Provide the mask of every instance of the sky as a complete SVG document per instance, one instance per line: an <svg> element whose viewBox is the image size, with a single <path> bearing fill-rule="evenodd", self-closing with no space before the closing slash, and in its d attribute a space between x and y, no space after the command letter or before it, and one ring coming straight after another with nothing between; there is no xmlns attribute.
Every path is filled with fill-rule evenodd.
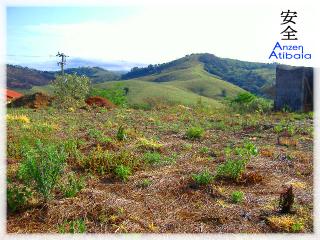
<svg viewBox="0 0 320 240"><path fill-rule="evenodd" d="M214 5L155 5L136 5L82 7L7 7L7 62L19 64L24 62L56 60L55 56L58 51L63 52L72 57L110 61L124 61L148 64L153 64L167 62L192 53L201 53L208 52L218 56L250 61L271 62L268 58L275 44L281 37L280 33L282 30L280 13L285 7L277 5L241 5L214 4ZM313 6L298 8L299 15L297 27L300 37L296 44L303 44L305 51L313 52L315 44L312 40L314 36ZM308 65L300 61L298 65Z"/></svg>

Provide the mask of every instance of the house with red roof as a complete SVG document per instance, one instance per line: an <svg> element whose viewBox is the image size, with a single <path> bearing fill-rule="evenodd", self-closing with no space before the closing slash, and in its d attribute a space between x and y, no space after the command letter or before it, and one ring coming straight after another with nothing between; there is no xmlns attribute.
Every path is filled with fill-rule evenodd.
<svg viewBox="0 0 320 240"><path fill-rule="evenodd" d="M7 103L8 103L15 99L19 98L23 96L24 95L20 93L12 90L6 89L6 93Z"/></svg>

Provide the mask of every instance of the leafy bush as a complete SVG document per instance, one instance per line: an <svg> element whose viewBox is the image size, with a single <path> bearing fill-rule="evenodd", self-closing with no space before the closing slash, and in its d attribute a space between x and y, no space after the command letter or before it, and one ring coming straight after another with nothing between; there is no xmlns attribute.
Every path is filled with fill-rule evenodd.
<svg viewBox="0 0 320 240"><path fill-rule="evenodd" d="M241 191L234 191L233 193L232 191L231 198L232 202L235 203L241 203L243 201L244 197L244 193Z"/></svg>
<svg viewBox="0 0 320 240"><path fill-rule="evenodd" d="M187 138L192 139L198 139L202 137L203 137L204 133L205 132L203 128L196 126L192 127L191 127L187 129L186 134Z"/></svg>
<svg viewBox="0 0 320 240"><path fill-rule="evenodd" d="M26 205L28 201L32 194L30 190L25 186L20 186L12 184L10 180L8 180L7 193L7 202L8 210L12 212L14 212L18 210L22 207Z"/></svg>
<svg viewBox="0 0 320 240"><path fill-rule="evenodd" d="M220 178L226 178L234 180L238 180L241 176L242 174L245 170L246 166L246 162L243 160L234 160L228 159L225 163L221 164L217 167L217 169L215 177Z"/></svg>
<svg viewBox="0 0 320 240"><path fill-rule="evenodd" d="M90 81L88 77L84 76L79 76L75 74L66 74L62 75L57 75L57 76L53 83L54 92L55 98L54 102L56 106L67 108L74 107L78 107L84 105L84 101L87 96L89 92Z"/></svg>
<svg viewBox="0 0 320 240"><path fill-rule="evenodd" d="M213 176L207 169L197 174L192 174L192 178L195 182L196 184L201 185L206 185L210 183L213 179Z"/></svg>
<svg viewBox="0 0 320 240"><path fill-rule="evenodd" d="M257 156L258 152L258 150L256 146L251 142L245 142L242 147L237 147L233 149L229 148L228 146L225 150L226 157L227 159L225 163L220 164L217 168L215 177L218 178L225 178L230 179L236 181L241 177L245 170L247 164L253 156Z"/></svg>
<svg viewBox="0 0 320 240"><path fill-rule="evenodd" d="M127 97L126 92L127 94L127 88L123 87L123 85L122 83L118 83L107 89L99 89L95 88L91 89L90 94L90 96L99 96L105 98L106 98L116 105L119 106L123 106L123 107L127 105Z"/></svg>
<svg viewBox="0 0 320 240"><path fill-rule="evenodd" d="M121 165L120 165L115 168L114 172L118 178L119 177L122 181L127 181L129 176L131 175L131 168L127 166Z"/></svg>
<svg viewBox="0 0 320 240"><path fill-rule="evenodd" d="M293 136L296 132L296 127L289 122L283 121L283 120L278 123L278 124L274 126L274 132L278 134L283 133L281 132L286 132L289 136Z"/></svg>
<svg viewBox="0 0 320 240"><path fill-rule="evenodd" d="M229 102L229 105L233 111L236 111L241 113L256 112L262 113L263 112L267 112L271 111L272 107L272 101L259 97L256 96L250 93L239 93L238 95Z"/></svg>
<svg viewBox="0 0 320 240"><path fill-rule="evenodd" d="M62 224L58 226L58 229L59 233L85 233L86 229L86 227L85 223L83 219L78 219L74 220L68 221L65 220Z"/></svg>
<svg viewBox="0 0 320 240"><path fill-rule="evenodd" d="M79 191L81 191L85 185L83 177L77 178L75 174L72 173L68 175L67 182L61 186L61 190L64 196L67 197L75 197Z"/></svg>
<svg viewBox="0 0 320 240"><path fill-rule="evenodd" d="M126 131L125 130L123 126L120 126L117 132L117 136L116 134L118 140L122 141L126 139L127 137Z"/></svg>
<svg viewBox="0 0 320 240"><path fill-rule="evenodd" d="M34 189L43 197L46 202L51 196L52 192L55 187L58 180L62 172L66 158L66 155L63 149L59 149L54 145L46 145L42 144L40 140L37 140L35 148L29 147L24 150L24 157L22 161L18 171L18 175L29 187Z"/></svg>

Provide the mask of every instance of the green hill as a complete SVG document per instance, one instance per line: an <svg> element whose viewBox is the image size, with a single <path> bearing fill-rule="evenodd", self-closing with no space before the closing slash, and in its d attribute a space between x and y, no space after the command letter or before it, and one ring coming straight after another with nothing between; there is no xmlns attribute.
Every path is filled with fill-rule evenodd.
<svg viewBox="0 0 320 240"><path fill-rule="evenodd" d="M128 97L129 103L136 104L141 104L154 101L165 101L168 103L176 104L193 105L197 103L201 97L202 102L215 106L221 106L221 100L225 97L231 97L236 96L238 93L246 91L241 88L223 80L216 76L211 74L204 69L203 64L193 57L191 58L184 58L165 64L165 69L162 65L162 70L155 73L140 77L129 79L125 79L130 73L127 75L123 75L123 80L114 82L107 82L95 85L94 87L103 88L110 88L115 84L121 82L123 86L129 88L129 92Z"/></svg>
<svg viewBox="0 0 320 240"><path fill-rule="evenodd" d="M195 73L196 74L200 72L198 71L205 70L207 78L209 76L221 79L238 86L253 93L260 95L265 95L265 89L273 85L275 81L275 64L269 64L249 62L231 59L217 57L212 54L204 53L206 54L191 54L177 60L162 64L150 65L144 68L134 68L128 73L123 75L121 79L136 79L140 78L147 79L158 82L168 82L176 80L186 80L186 78L181 78L171 73L178 71L187 72L190 74L189 68L197 67L197 70L195 69L194 79L196 79ZM203 71L200 75L204 75Z"/></svg>
<svg viewBox="0 0 320 240"><path fill-rule="evenodd" d="M188 105L188 106L197 104L201 100L202 103L210 105L214 107L222 107L221 102L216 99L206 97L202 97L199 95L190 91L187 91L173 85L167 84L159 84L151 82L146 81L132 80L122 81L121 82L123 86L129 88L128 97L128 101L130 105L137 105L141 106L146 105L164 104L173 105L179 104ZM99 84L95 84L94 87L99 88L106 89L110 88L115 84L119 84L118 80L117 82L107 82Z"/></svg>

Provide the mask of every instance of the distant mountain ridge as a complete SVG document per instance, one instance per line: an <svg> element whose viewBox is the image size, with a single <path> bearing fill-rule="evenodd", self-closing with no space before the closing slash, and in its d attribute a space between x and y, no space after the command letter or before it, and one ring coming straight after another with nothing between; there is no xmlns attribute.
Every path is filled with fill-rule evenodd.
<svg viewBox="0 0 320 240"><path fill-rule="evenodd" d="M110 61L94 59L86 59L74 57L67 57L66 68L92 67L99 67L109 71L126 72L135 66L142 67L147 65L145 64L135 62L125 61ZM59 59L55 57L50 60L40 61L18 62L14 60L9 60L8 64L13 65L17 65L34 69L42 71L58 71L60 68L57 63Z"/></svg>
<svg viewBox="0 0 320 240"><path fill-rule="evenodd" d="M30 89L34 86L42 86L50 84L52 80L54 80L55 76L60 71L42 71L25 67L14 65L7 65L7 87L14 89ZM121 73L117 72L109 71L99 67L80 67L78 68L71 68L65 69L65 73L72 74L74 73L87 76L91 79L92 83L99 83L107 81L116 80L120 79Z"/></svg>

